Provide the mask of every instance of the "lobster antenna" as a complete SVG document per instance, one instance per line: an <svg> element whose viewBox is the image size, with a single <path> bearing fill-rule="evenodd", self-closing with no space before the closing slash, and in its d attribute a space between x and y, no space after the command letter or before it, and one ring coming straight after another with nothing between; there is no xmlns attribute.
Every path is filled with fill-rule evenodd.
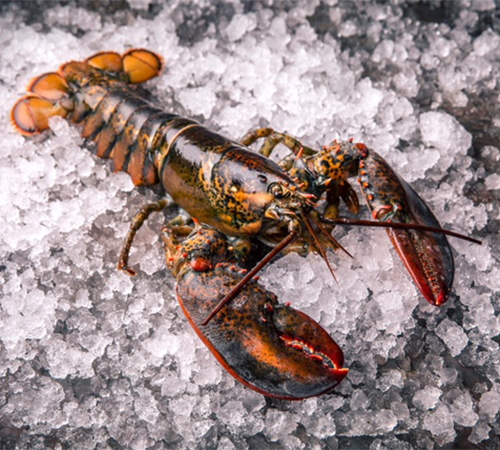
<svg viewBox="0 0 500 450"><path fill-rule="evenodd" d="M308 216L304 214L303 217L304 218L304 222L310 234L312 235L317 247L320 254L325 261L336 283L338 284L338 282L334 272L327 257L326 252L311 224Z"/></svg>
<svg viewBox="0 0 500 450"><path fill-rule="evenodd" d="M340 224L358 226L365 226L386 228L412 230L425 231L439 233L467 241L475 244L482 245L482 241L473 238L465 235L441 228L433 227L425 225L408 223L394 222L381 222L366 220L352 219L346 218L328 219L324 218L325 223L336 225Z"/></svg>
<svg viewBox="0 0 500 450"><path fill-rule="evenodd" d="M339 248L347 255L352 258L354 258L347 250L347 249L340 244L340 242L331 235L331 232L327 231L321 224L320 222L316 220L313 216L308 217L318 228L327 238L332 244L333 245Z"/></svg>
<svg viewBox="0 0 500 450"><path fill-rule="evenodd" d="M277 244L253 269L249 271L225 297L221 300L207 317L201 324L202 326L206 326L215 315L227 304L233 300L250 280L273 258L285 248L294 240L298 233L295 229L290 234Z"/></svg>

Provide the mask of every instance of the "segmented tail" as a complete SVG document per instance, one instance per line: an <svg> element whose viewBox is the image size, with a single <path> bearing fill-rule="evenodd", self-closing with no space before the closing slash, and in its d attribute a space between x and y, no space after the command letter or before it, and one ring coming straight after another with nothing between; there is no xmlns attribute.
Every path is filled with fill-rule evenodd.
<svg viewBox="0 0 500 450"><path fill-rule="evenodd" d="M11 113L11 120L18 133L29 136L43 132L49 128L49 118L56 116L67 118L82 125L82 136L96 142L98 156L105 158L113 158L115 170L129 173L135 185L151 185L159 182L150 150L154 147L154 140L159 138L157 132L165 118L165 114L158 120L161 113L127 88L127 84L139 84L159 75L163 66L163 59L158 55L145 49L133 49L122 55L114 52L100 52L82 62L72 61L61 66L58 72L45 73L32 80L27 90L28 94L20 99L14 106Z"/></svg>

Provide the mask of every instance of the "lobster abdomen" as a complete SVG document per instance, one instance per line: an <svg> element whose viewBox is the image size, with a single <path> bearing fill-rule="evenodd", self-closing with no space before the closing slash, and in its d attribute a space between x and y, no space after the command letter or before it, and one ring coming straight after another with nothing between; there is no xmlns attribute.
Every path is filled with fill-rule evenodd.
<svg viewBox="0 0 500 450"><path fill-rule="evenodd" d="M132 85L145 81L159 74L162 64L160 57L146 50L131 50L122 56L112 52L100 53L82 62L73 61L61 66L58 73L48 73L35 78L27 89L30 94L20 99L13 108L11 117L15 127L23 134L30 135L41 132L48 128L48 120L54 116L62 116L82 126L82 136L96 143L96 152L99 157L112 159L115 170L129 173L135 185L153 185L159 182L154 156L165 138L165 130L173 121L178 120L178 115L165 113L136 94Z"/></svg>

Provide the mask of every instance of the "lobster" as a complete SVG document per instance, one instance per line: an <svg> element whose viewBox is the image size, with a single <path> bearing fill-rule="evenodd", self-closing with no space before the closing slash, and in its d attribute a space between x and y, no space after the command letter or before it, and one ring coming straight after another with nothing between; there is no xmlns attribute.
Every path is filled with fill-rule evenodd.
<svg viewBox="0 0 500 450"><path fill-rule="evenodd" d="M162 233L171 270L178 277L177 294L182 307L194 329L228 371L240 381L263 394L285 398L304 398L331 390L346 374L340 349L315 321L289 307L278 306L272 295L252 280L259 270L281 251L319 252L334 275L326 254L328 249L343 249L330 233L336 225L343 223L384 227L420 290L432 304L441 305L449 298L454 276L453 256L445 234L475 242L479 241L443 229L425 203L406 182L399 177L380 156L362 144L335 142L319 151L308 148L290 136L265 128L248 134L241 143L226 138L189 119L164 112L141 97L132 86L156 77L164 66L161 57L147 50L133 49L122 55L112 52L99 53L81 62L72 61L61 66L58 72L44 74L31 81L29 93L14 105L11 116L15 128L24 135L31 135L49 128L49 119L54 116L66 117L82 127L82 136L95 143L98 157L112 158L115 170L127 172L135 185L150 186L160 183L176 204L203 225L196 232L217 234L217 245L210 245L203 258L178 255L175 251L176 237ZM268 254L245 275L237 264L231 273L221 263L218 249L225 246L223 235L231 237L231 250L222 252L224 258L245 261L253 243L257 240L272 248ZM340 218L338 212L341 199L354 214L359 211L359 201L347 178L359 176L362 191L375 221ZM151 212L164 209L166 202L160 201L146 207L134 219L120 256L119 268L130 274L134 273L128 265L128 253L136 232ZM267 157L279 142L292 149L292 155L278 164ZM250 349L257 345L264 348L269 361L264 363ZM261 138L266 138L259 153L250 150L247 146ZM238 323L245 322L246 337L235 338ZM189 236L179 247L195 245ZM319 207L322 197L326 197L324 212ZM293 371L283 378L290 365L298 369ZM301 356L287 356L291 348ZM314 382L298 380L303 374ZM233 352L251 355L238 358ZM227 344L234 337L234 345Z"/></svg>

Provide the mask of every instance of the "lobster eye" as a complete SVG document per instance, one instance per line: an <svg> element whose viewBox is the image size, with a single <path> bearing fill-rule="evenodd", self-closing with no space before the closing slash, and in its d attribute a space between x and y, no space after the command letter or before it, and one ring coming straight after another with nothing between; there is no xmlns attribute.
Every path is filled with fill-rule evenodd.
<svg viewBox="0 0 500 450"><path fill-rule="evenodd" d="M277 183L276 183L269 185L269 193L273 195L275 198L280 199L284 197L285 195L284 191L281 185Z"/></svg>

